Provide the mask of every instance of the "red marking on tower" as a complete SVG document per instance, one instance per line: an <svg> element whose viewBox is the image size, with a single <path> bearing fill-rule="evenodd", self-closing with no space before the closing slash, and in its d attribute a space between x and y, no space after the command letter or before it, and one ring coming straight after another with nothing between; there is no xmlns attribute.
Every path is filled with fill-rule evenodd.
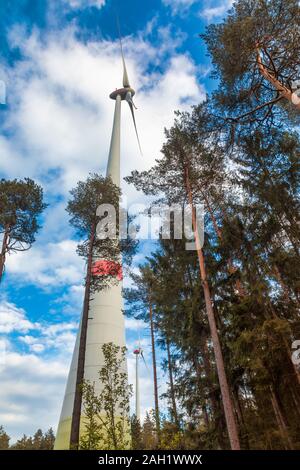
<svg viewBox="0 0 300 470"><path fill-rule="evenodd" d="M93 276L104 276L109 275L117 277L117 278L120 282L123 278L122 268L121 264L113 261L105 260L99 260L94 263L91 269L91 272Z"/></svg>

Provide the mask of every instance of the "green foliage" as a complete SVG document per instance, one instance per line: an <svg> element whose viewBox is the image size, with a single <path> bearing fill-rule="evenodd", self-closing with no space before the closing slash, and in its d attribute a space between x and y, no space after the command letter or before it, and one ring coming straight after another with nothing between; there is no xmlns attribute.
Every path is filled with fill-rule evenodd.
<svg viewBox="0 0 300 470"><path fill-rule="evenodd" d="M149 411L151 412L147 412L142 427L142 443L143 449L148 450L156 449L157 447L157 439L156 428L155 411L153 410Z"/></svg>
<svg viewBox="0 0 300 470"><path fill-rule="evenodd" d="M141 450L145 447L143 445L142 430L141 424L139 420L139 418L138 420L135 414L131 417L131 438L132 446L131 446L133 450Z"/></svg>
<svg viewBox="0 0 300 470"><path fill-rule="evenodd" d="M2 249L0 252L0 282L4 268L6 254L12 252L28 250L35 241L35 237L40 227L38 220L39 217L46 206L43 202L43 189L28 177L23 180L10 180L0 179L0 234L3 234Z"/></svg>
<svg viewBox="0 0 300 470"><path fill-rule="evenodd" d="M81 241L78 245L78 254L87 260L90 247L91 237L93 241L92 251L99 254L98 259L107 260L111 262L119 263L122 256L124 263L130 264L132 257L136 250L137 246L137 242L129 237L125 239L119 240L119 202L121 194L120 189L112 182L111 178L105 178L96 174L92 174L84 181L80 181L75 188L70 191L71 196L66 209L70 216L70 223L76 229L77 235L81 237ZM103 276L92 276L91 291L100 290L112 284L119 282L114 271ZM108 204L113 207L115 214L110 215L105 213L97 216L97 207ZM98 234L100 223L104 225L105 233ZM109 236L114 233L114 237ZM131 218L128 222L132 222Z"/></svg>
<svg viewBox="0 0 300 470"><path fill-rule="evenodd" d="M83 402L84 418L83 422L84 426L84 431L81 436L80 441L80 449L85 450L91 450L100 448L101 442L103 438L103 432L101 432L101 427L98 416L99 403L95 392L95 388L94 384L90 384L89 382L85 381L82 386L83 398Z"/></svg>
<svg viewBox="0 0 300 470"><path fill-rule="evenodd" d="M3 427L4 426L0 426L0 450L6 450L9 448L9 444L10 438L8 434L5 431Z"/></svg>
<svg viewBox="0 0 300 470"><path fill-rule="evenodd" d="M102 351L104 358L104 364L99 373L99 378L101 385L101 389L99 393L96 392L95 385L85 381L83 385L83 404L84 412L83 427L85 430L82 434L80 441L80 449L89 449L120 450L129 448L130 444L129 398L132 393L132 387L127 382L127 373L123 372L124 368L126 348L122 348L112 343L107 343L102 346Z"/></svg>
<svg viewBox="0 0 300 470"><path fill-rule="evenodd" d="M295 81L299 79L300 27L299 1L295 0L236 0L231 11L221 23L209 25L203 37L207 45L214 67L213 76L220 81L219 87L213 95L215 110L222 120L231 117L230 122L257 127L272 125L275 121L286 127L288 118L300 120L295 108L261 72L257 57L259 53L265 70L291 93L297 88ZM239 132L249 133L249 127L238 126Z"/></svg>
<svg viewBox="0 0 300 470"><path fill-rule="evenodd" d="M112 204L117 211L119 203L119 199L121 195L120 189L114 184L110 178L106 178L96 174L90 174L86 181L82 181L78 182L76 187L70 191L71 198L66 209L70 216L70 223L77 231L80 236L88 238L92 226L96 224L98 220L96 214L98 206L105 204Z"/></svg>
<svg viewBox="0 0 300 470"><path fill-rule="evenodd" d="M55 438L52 428L49 428L48 432L43 433L41 429L38 429L35 434L31 437L24 434L23 437L10 447L10 449L15 450L53 450Z"/></svg>
<svg viewBox="0 0 300 470"><path fill-rule="evenodd" d="M38 223L38 218L46 206L43 202L43 189L28 177L23 180L9 180L0 179L0 233L4 232L6 227L9 227L9 232L10 240L7 251L21 251L28 248L34 243L36 233L40 227Z"/></svg>

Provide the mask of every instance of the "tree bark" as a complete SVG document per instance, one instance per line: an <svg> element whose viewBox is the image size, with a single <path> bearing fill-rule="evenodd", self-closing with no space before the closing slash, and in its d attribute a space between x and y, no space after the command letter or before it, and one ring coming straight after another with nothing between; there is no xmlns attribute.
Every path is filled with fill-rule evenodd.
<svg viewBox="0 0 300 470"><path fill-rule="evenodd" d="M159 408L158 391L157 372L156 361L155 340L154 331L153 312L151 300L149 302L149 311L150 323L151 337L152 351L153 373L154 388L155 410L156 430L158 439L158 443L160 443L160 423Z"/></svg>
<svg viewBox="0 0 300 470"><path fill-rule="evenodd" d="M209 420L207 411L205 403L202 407L202 411L203 415L206 428L209 429Z"/></svg>
<svg viewBox="0 0 300 470"><path fill-rule="evenodd" d="M216 401L215 392L213 384L213 380L212 371L210 363L209 353L207 345L207 338L203 335L202 345L203 361L204 369L208 384L209 392L210 399L212 412L215 418L218 413L218 406Z"/></svg>
<svg viewBox="0 0 300 470"><path fill-rule="evenodd" d="M168 361L169 378L170 382L170 389L172 405L174 421L178 429L180 427L178 418L176 401L175 396L174 388L173 373L172 361L170 349L170 343L168 337L166 336L167 355Z"/></svg>
<svg viewBox="0 0 300 470"><path fill-rule="evenodd" d="M88 323L91 279L91 272L93 257L93 249L95 237L95 225L93 225L91 231L89 245L87 267L87 274L86 278L83 311L81 324L79 348L78 356L77 371L75 393L72 417L70 439L70 449L78 449L80 436L80 423L82 403L82 386L84 378L84 370L86 347L86 342Z"/></svg>
<svg viewBox="0 0 300 470"><path fill-rule="evenodd" d="M293 92L284 85L269 71L268 71L267 67L263 64L260 52L260 47L258 43L256 46L256 57L258 68L261 74L268 82L272 84L277 92L288 101L295 106L296 109L300 110L300 100L293 100Z"/></svg>
<svg viewBox="0 0 300 470"><path fill-rule="evenodd" d="M221 392L225 416L230 443L232 450L240 450L240 445L238 431L234 413L234 409L231 398L224 363L220 342L213 309L209 286L207 279L204 258L199 237L195 212L193 204L193 200L189 177L188 167L185 164L185 177L186 189L190 206L192 213L192 220L200 271L206 307L206 311L208 319L215 357L218 376Z"/></svg>
<svg viewBox="0 0 300 470"><path fill-rule="evenodd" d="M271 400L274 412L280 433L285 444L288 450L289 449L293 449L293 446L289 436L288 427L287 423L281 409L280 403L273 387L271 386L270 385L271 399Z"/></svg>
<svg viewBox="0 0 300 470"><path fill-rule="evenodd" d="M9 239L9 235L10 227L7 225L5 228L5 229L3 237L2 246L0 256L0 283L1 283L4 271L6 255L8 246Z"/></svg>

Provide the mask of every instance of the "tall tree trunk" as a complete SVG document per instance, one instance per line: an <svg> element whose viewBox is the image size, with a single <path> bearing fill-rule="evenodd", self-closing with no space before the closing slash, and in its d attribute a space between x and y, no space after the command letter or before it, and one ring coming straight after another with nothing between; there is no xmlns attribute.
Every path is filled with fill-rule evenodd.
<svg viewBox="0 0 300 470"><path fill-rule="evenodd" d="M209 419L206 406L205 403L202 407L202 411L203 415L206 428L209 429Z"/></svg>
<svg viewBox="0 0 300 470"><path fill-rule="evenodd" d="M87 273L86 278L83 311L81 323L80 337L78 357L77 370L75 393L72 417L70 439L70 449L78 449L80 434L80 423L82 403L82 386L84 378L84 370L86 347L86 342L88 323L91 281L91 272L93 257L93 249L95 237L95 223L91 229L88 254L87 267Z"/></svg>
<svg viewBox="0 0 300 470"><path fill-rule="evenodd" d="M290 293L288 287L283 280L279 269L276 263L274 263L273 274L276 279L280 285L282 289L284 297L287 303L289 303L291 299L290 298Z"/></svg>
<svg viewBox="0 0 300 470"><path fill-rule="evenodd" d="M212 372L207 344L207 340L206 336L203 335L202 345L203 361L204 369L208 384L210 398L212 413L215 418L218 413L218 405L216 401L215 392L213 385L213 381Z"/></svg>
<svg viewBox="0 0 300 470"><path fill-rule="evenodd" d="M270 386L271 398L271 400L274 412L280 433L284 442L288 449L293 449L293 446L290 437L289 438L288 426L281 408L281 405L277 394L272 386Z"/></svg>
<svg viewBox="0 0 300 470"><path fill-rule="evenodd" d="M242 408L239 397L239 390L235 389L232 394L236 412L240 430L243 430L242 435L242 440L246 449L250 449L249 443L247 426L246 425Z"/></svg>
<svg viewBox="0 0 300 470"><path fill-rule="evenodd" d="M207 279L204 258L198 232L197 223L189 177L189 172L186 164L185 166L185 175L186 189L192 214L192 220L200 271L204 294L206 309L215 356L217 370L226 420L227 429L232 450L239 450L240 448L239 438L237 426L235 418L234 411L226 374L223 357L211 299L210 291Z"/></svg>
<svg viewBox="0 0 300 470"><path fill-rule="evenodd" d="M158 440L159 445L160 443L160 424L159 407L158 392L157 371L156 362L155 339L154 330L153 313L152 304L150 299L149 304L149 310L150 324L151 336L152 352L153 372L154 388L155 410L156 429Z"/></svg>
<svg viewBox="0 0 300 470"><path fill-rule="evenodd" d="M214 427L217 432L217 437L218 445L220 449L224 449L226 444L224 440L224 429L226 428L226 424L222 405L221 405L220 401L216 396L216 391L219 395L219 390L215 390L214 385L213 371L211 367L210 358L209 352L207 344L207 337L203 333L202 338L203 338L201 343L202 347L203 361L204 370L207 381L207 385L209 392L209 399L210 407L212 412L212 416ZM199 364L197 361L196 366L197 371L199 368ZM199 375L199 382L200 384L200 379L201 375ZM199 370L199 374L201 371Z"/></svg>
<svg viewBox="0 0 300 470"><path fill-rule="evenodd" d="M0 283L1 283L4 271L6 255L8 246L9 239L9 235L10 227L7 225L5 228L5 230L3 236L2 246L0 256Z"/></svg>
<svg viewBox="0 0 300 470"><path fill-rule="evenodd" d="M168 361L169 378L170 384L170 389L172 405L172 409L174 420L175 423L178 429L180 428L177 411L177 407L176 403L174 387L173 374L173 370L171 354L170 349L170 344L167 334L166 336L167 355Z"/></svg>

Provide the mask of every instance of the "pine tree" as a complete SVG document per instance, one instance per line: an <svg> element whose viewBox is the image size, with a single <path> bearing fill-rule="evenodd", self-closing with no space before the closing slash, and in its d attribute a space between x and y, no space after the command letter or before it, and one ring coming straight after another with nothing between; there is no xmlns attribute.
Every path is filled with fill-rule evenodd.
<svg viewBox="0 0 300 470"><path fill-rule="evenodd" d="M132 449L135 450L142 450L143 448L143 442L142 429L141 424L139 418L138 420L135 414L131 417L131 431Z"/></svg>
<svg viewBox="0 0 300 470"><path fill-rule="evenodd" d="M40 448L43 450L53 450L54 447L55 437L54 433L52 428L50 427L44 434Z"/></svg>
<svg viewBox="0 0 300 470"><path fill-rule="evenodd" d="M9 444L10 438L8 434L5 431L3 427L4 426L0 426L0 450L6 450L9 448Z"/></svg>
<svg viewBox="0 0 300 470"><path fill-rule="evenodd" d="M30 249L35 240L36 234L40 228L38 219L42 212L46 206L43 202L43 189L28 177L23 180L0 180L0 234L3 234L2 245L0 252L0 283L3 276L7 254L19 251L24 251Z"/></svg>
<svg viewBox="0 0 300 470"><path fill-rule="evenodd" d="M203 37L206 43L214 66L213 77L220 80L220 84L213 97L220 119L226 123L226 119L234 124L239 123L257 127L264 125L264 129L275 121L286 126L288 117L293 118L298 114L299 120L300 100L295 93L299 87L298 82L299 50L299 4L297 0L286 0L283 5L282 0L237 0L223 22L209 25ZM250 131L247 125L245 132Z"/></svg>

